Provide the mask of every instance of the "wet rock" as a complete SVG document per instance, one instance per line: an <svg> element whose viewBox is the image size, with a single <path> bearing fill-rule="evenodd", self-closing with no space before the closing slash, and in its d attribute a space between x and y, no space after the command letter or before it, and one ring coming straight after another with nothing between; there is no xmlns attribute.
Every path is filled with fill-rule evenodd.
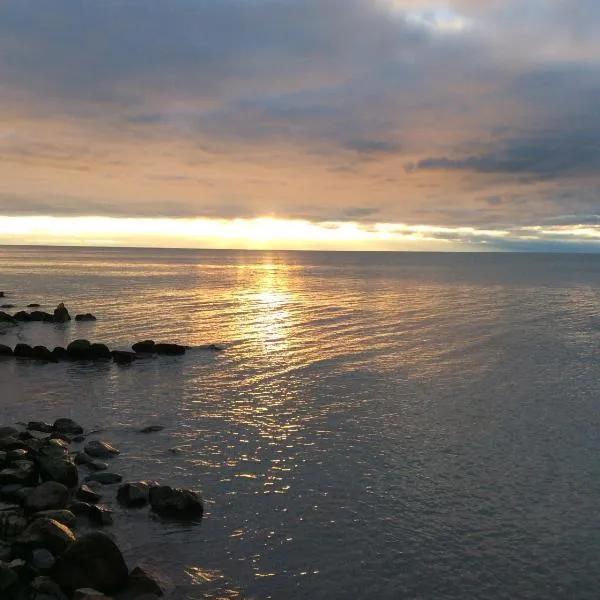
<svg viewBox="0 0 600 600"><path fill-rule="evenodd" d="M4 427L0 427L0 438L13 437L15 437L20 433L19 430L13 427L9 426L2 426Z"/></svg>
<svg viewBox="0 0 600 600"><path fill-rule="evenodd" d="M26 511L30 513L35 513L41 511L56 510L65 508L69 495L69 489L64 485L55 481L47 481L34 488L28 495L25 504Z"/></svg>
<svg viewBox="0 0 600 600"><path fill-rule="evenodd" d="M85 441L86 437L85 435L81 434L82 435L77 435L73 437L72 437L71 441L75 443L81 443Z"/></svg>
<svg viewBox="0 0 600 600"><path fill-rule="evenodd" d="M9 463L13 463L19 460L27 460L28 454L28 450L23 448L16 448L9 451L6 458Z"/></svg>
<svg viewBox="0 0 600 600"><path fill-rule="evenodd" d="M13 551L12 550L12 544L5 541L0 541L0 562L5 562L9 560L12 556Z"/></svg>
<svg viewBox="0 0 600 600"><path fill-rule="evenodd" d="M88 513L89 520L92 525L99 526L105 526L112 525L113 521L111 511L107 508L103 506L96 505L92 505Z"/></svg>
<svg viewBox="0 0 600 600"><path fill-rule="evenodd" d="M97 503L101 500L101 495L96 492L86 485L81 485L76 492L76 498L82 501L93 504Z"/></svg>
<svg viewBox="0 0 600 600"><path fill-rule="evenodd" d="M38 471L35 464L33 462L25 460L19 460L14 462L11 467L5 468L0 471L0 485L18 484L22 486L31 486L37 484L39 477Z"/></svg>
<svg viewBox="0 0 600 600"><path fill-rule="evenodd" d="M146 340L135 343L132 346L133 351L137 353L152 353L154 350L155 342L152 340Z"/></svg>
<svg viewBox="0 0 600 600"><path fill-rule="evenodd" d="M60 510L49 510L37 512L33 516L34 519L40 517L51 519L56 521L62 524L71 529L76 528L76 518L74 513L69 510L64 509Z"/></svg>
<svg viewBox="0 0 600 600"><path fill-rule="evenodd" d="M4 298L5 297L5 293L4 291L0 291L0 298Z"/></svg>
<svg viewBox="0 0 600 600"><path fill-rule="evenodd" d="M145 565L141 566L136 566L131 572L128 577L126 594L128 598L138 598L141 596L150 594L156 597L162 597L171 593L175 587L170 579L163 574Z"/></svg>
<svg viewBox="0 0 600 600"><path fill-rule="evenodd" d="M144 481L127 483L119 487L117 494L117 501L122 505L130 508L144 506L149 502L149 495L150 485Z"/></svg>
<svg viewBox="0 0 600 600"><path fill-rule="evenodd" d="M164 430L164 426L158 425L151 425L143 428L139 430L141 434L142 433L150 433L159 432L163 430Z"/></svg>
<svg viewBox="0 0 600 600"><path fill-rule="evenodd" d="M51 433L53 430L53 425L43 422L34 421L30 421L27 425L27 430L35 431L43 433Z"/></svg>
<svg viewBox="0 0 600 600"><path fill-rule="evenodd" d="M85 480L87 482L91 482L95 481L100 483L104 485L108 485L122 482L122 477L121 475L109 472L97 472L89 475Z"/></svg>
<svg viewBox="0 0 600 600"><path fill-rule="evenodd" d="M42 311L32 311L29 315L29 320L37 322L53 322L53 316L49 313Z"/></svg>
<svg viewBox="0 0 600 600"><path fill-rule="evenodd" d="M75 317L75 321L84 322L88 322L95 321L97 320L95 316L91 313L87 313L83 314L77 314Z"/></svg>
<svg viewBox="0 0 600 600"><path fill-rule="evenodd" d="M75 542L75 537L72 531L64 525L54 520L41 517L30 523L27 527L17 538L15 543L20 552L29 552L36 548L44 548L51 552L54 556L59 556L71 545Z"/></svg>
<svg viewBox="0 0 600 600"><path fill-rule="evenodd" d="M6 465L8 458L8 453L5 451L0 451L0 468L2 468Z"/></svg>
<svg viewBox="0 0 600 600"><path fill-rule="evenodd" d="M153 350L156 354L171 355L181 355L185 354L187 347L178 344L166 343L159 344L155 344Z"/></svg>
<svg viewBox="0 0 600 600"><path fill-rule="evenodd" d="M54 422L53 427L54 430L60 433L72 434L77 435L83 433L83 427L71 419L67 418L60 418Z"/></svg>
<svg viewBox="0 0 600 600"><path fill-rule="evenodd" d="M5 312L1 311L0 312L0 322L15 324L17 323L17 320L12 316Z"/></svg>
<svg viewBox="0 0 600 600"><path fill-rule="evenodd" d="M38 576L32 581L31 586L33 593L31 597L37 600L68 600L68 598L60 588L60 586L51 578L47 576Z"/></svg>
<svg viewBox="0 0 600 600"><path fill-rule="evenodd" d="M29 495L36 487L30 486L22 486L14 492L13 496L14 502L23 507Z"/></svg>
<svg viewBox="0 0 600 600"><path fill-rule="evenodd" d="M55 559L51 552L44 548L35 548L31 553L31 557L33 566L40 572L46 572L50 570L55 563Z"/></svg>
<svg viewBox="0 0 600 600"><path fill-rule="evenodd" d="M13 351L14 356L18 357L27 358L34 358L34 354L33 349L29 344L22 343L18 343L15 347Z"/></svg>
<svg viewBox="0 0 600 600"><path fill-rule="evenodd" d="M108 536L101 532L93 532L83 536L69 547L57 560L52 570L52 577L61 586L67 590L73 591L80 588L92 588L105 593L110 593L124 588L128 578L128 570L122 554L117 546Z"/></svg>
<svg viewBox="0 0 600 600"><path fill-rule="evenodd" d="M11 347L1 344L0 345L0 356L11 356L13 355L13 351Z"/></svg>
<svg viewBox="0 0 600 600"><path fill-rule="evenodd" d="M41 477L43 481L56 481L64 485L69 488L77 486L78 481L78 476L77 467L68 456L66 450L58 445L50 442L58 442L58 440L51 440L36 453L36 461L39 467Z"/></svg>
<svg viewBox="0 0 600 600"><path fill-rule="evenodd" d="M13 319L18 322L27 322L31 321L29 313L25 311L19 311L13 315Z"/></svg>
<svg viewBox="0 0 600 600"><path fill-rule="evenodd" d="M87 360L92 357L91 352L91 345L89 341L84 339L75 340L68 344L67 348L67 352L71 358L78 360Z"/></svg>
<svg viewBox="0 0 600 600"><path fill-rule="evenodd" d="M86 502L80 501L72 501L68 508L71 512L76 515L88 515L92 505Z"/></svg>
<svg viewBox="0 0 600 600"><path fill-rule="evenodd" d="M90 588L81 588L76 590L73 596L73 600L111 600L100 592L94 589Z"/></svg>
<svg viewBox="0 0 600 600"><path fill-rule="evenodd" d="M104 344L99 343L95 343L90 345L90 354L93 359L109 359L112 357L110 349Z"/></svg>
<svg viewBox="0 0 600 600"><path fill-rule="evenodd" d="M115 363L123 365L132 363L136 358L135 353L126 351L112 350L111 354Z"/></svg>
<svg viewBox="0 0 600 600"><path fill-rule="evenodd" d="M83 451L76 454L75 453L74 460L75 464L80 465L86 465L93 461L93 458L87 454Z"/></svg>
<svg viewBox="0 0 600 600"><path fill-rule="evenodd" d="M32 348L32 358L49 362L58 362L58 360L54 354L50 350L44 346L39 345Z"/></svg>
<svg viewBox="0 0 600 600"><path fill-rule="evenodd" d="M56 346L52 351L52 353L56 359L60 361L63 360L69 360L70 356L66 349L64 347Z"/></svg>
<svg viewBox="0 0 600 600"><path fill-rule="evenodd" d="M86 445L84 449L87 454L91 457L96 458L107 458L116 455L120 454L120 451L107 442L96 440L92 440Z"/></svg>
<svg viewBox="0 0 600 600"><path fill-rule="evenodd" d="M70 315L64 304L65 303L60 303L55 309L53 315L53 320L58 323L64 323L70 321L71 319Z"/></svg>
<svg viewBox="0 0 600 600"><path fill-rule="evenodd" d="M217 344L212 343L207 345L198 347L200 348L200 349L213 351L215 352L219 352L225 350L225 347Z"/></svg>
<svg viewBox="0 0 600 600"><path fill-rule="evenodd" d="M16 587L18 580L18 574L5 563L0 562L0 597L4 597L8 595L10 589Z"/></svg>
<svg viewBox="0 0 600 600"><path fill-rule="evenodd" d="M203 514L203 504L202 499L199 493L191 490L175 488L168 486L160 486L156 487L152 487L149 492L149 499L152 510L161 516L186 520L194 520L201 519Z"/></svg>
<svg viewBox="0 0 600 600"><path fill-rule="evenodd" d="M0 304L0 308L5 309L11 309L15 307L15 305L13 304L2 304L1 306Z"/></svg>
<svg viewBox="0 0 600 600"><path fill-rule="evenodd" d="M29 308L39 308L41 305L38 303L31 303L26 306Z"/></svg>
<svg viewBox="0 0 600 600"><path fill-rule="evenodd" d="M27 445L24 441L15 436L0 436L0 450L4 451L8 451L13 449L22 448Z"/></svg>

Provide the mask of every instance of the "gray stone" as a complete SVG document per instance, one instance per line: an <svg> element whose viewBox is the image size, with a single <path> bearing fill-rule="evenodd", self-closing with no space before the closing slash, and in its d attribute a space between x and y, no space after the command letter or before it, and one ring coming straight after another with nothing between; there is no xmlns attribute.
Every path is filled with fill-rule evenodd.
<svg viewBox="0 0 600 600"><path fill-rule="evenodd" d="M115 455L119 455L120 451L107 442L102 441L98 440L93 440L87 443L84 449L87 454L88 455L93 458L108 458Z"/></svg>
<svg viewBox="0 0 600 600"><path fill-rule="evenodd" d="M67 590L74 591L80 588L92 588L105 593L111 593L123 589L127 583L128 571L125 561L117 545L104 533L97 531L83 536L70 546L57 560L52 570L52 577L60 585Z"/></svg>
<svg viewBox="0 0 600 600"><path fill-rule="evenodd" d="M25 510L31 513L42 511L62 509L66 506L68 500L69 492L68 488L64 485L55 481L46 481L35 488L29 493L25 502Z"/></svg>
<svg viewBox="0 0 600 600"><path fill-rule="evenodd" d="M37 548L32 550L31 554L33 566L41 572L45 572L50 570L55 563L55 559L51 552L44 548Z"/></svg>

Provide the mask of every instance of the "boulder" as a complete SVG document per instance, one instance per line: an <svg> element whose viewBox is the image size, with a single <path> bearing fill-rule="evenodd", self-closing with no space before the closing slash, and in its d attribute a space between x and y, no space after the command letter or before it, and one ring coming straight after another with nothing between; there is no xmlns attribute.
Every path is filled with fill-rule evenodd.
<svg viewBox="0 0 600 600"><path fill-rule="evenodd" d="M131 364L136 357L135 353L125 351L113 350L111 353L113 359L115 363L124 365L125 364Z"/></svg>
<svg viewBox="0 0 600 600"><path fill-rule="evenodd" d="M132 346L133 351L137 353L152 353L154 350L155 342L152 340L146 340L135 343Z"/></svg>
<svg viewBox="0 0 600 600"><path fill-rule="evenodd" d="M108 536L101 532L93 532L85 535L69 546L56 562L52 570L52 577L60 586L72 592L80 588L91 588L106 593L116 592L124 588L127 583L128 571L125 561L118 547Z"/></svg>
<svg viewBox="0 0 600 600"><path fill-rule="evenodd" d="M31 319L29 313L25 311L19 311L13 315L13 319L18 322L29 322Z"/></svg>
<svg viewBox="0 0 600 600"><path fill-rule="evenodd" d="M68 344L67 348L67 352L71 358L78 360L86 360L92 358L91 351L91 345L89 341L84 339L75 340Z"/></svg>
<svg viewBox="0 0 600 600"><path fill-rule="evenodd" d="M54 431L61 433L69 434L78 435L83 433L83 427L71 419L67 418L60 418L54 422L53 427Z"/></svg>
<svg viewBox="0 0 600 600"><path fill-rule="evenodd" d="M40 432L43 433L51 433L53 430L53 425L43 422L34 421L30 421L27 425L27 430Z"/></svg>
<svg viewBox="0 0 600 600"><path fill-rule="evenodd" d="M54 322L60 323L64 323L70 321L71 319L70 315L64 304L65 303L60 303L54 310L53 318Z"/></svg>
<svg viewBox="0 0 600 600"><path fill-rule="evenodd" d="M69 496L69 489L64 485L55 481L46 481L35 488L27 497L25 504L25 510L29 513L36 513L40 511L56 510L65 508L67 504Z"/></svg>
<svg viewBox="0 0 600 600"><path fill-rule="evenodd" d="M5 562L0 562L0 597L7 597L10 592L11 588L16 587L19 579L17 573L12 569Z"/></svg>
<svg viewBox="0 0 600 600"><path fill-rule="evenodd" d="M0 471L0 485L18 484L22 486L31 486L37 484L39 477L38 471L35 464L31 461L25 460L19 460L14 462L11 467L5 468Z"/></svg>
<svg viewBox="0 0 600 600"><path fill-rule="evenodd" d="M90 510L92 505L86 502L76 500L76 501L71 502L68 508L73 514L78 515L87 515Z"/></svg>
<svg viewBox="0 0 600 600"><path fill-rule="evenodd" d="M37 576L31 583L31 588L34 592L29 596L37 600L68 600L68 598L60 588L59 585L47 576Z"/></svg>
<svg viewBox="0 0 600 600"><path fill-rule="evenodd" d="M0 311L0 322L15 324L17 323L17 321L14 317L3 311Z"/></svg>
<svg viewBox="0 0 600 600"><path fill-rule="evenodd" d="M12 545L8 542L0 540L0 563L4 561L10 560L12 556Z"/></svg>
<svg viewBox="0 0 600 600"><path fill-rule="evenodd" d="M0 438L10 437L14 437L18 435L19 434L19 430L14 427L10 426L4 426L0 427Z"/></svg>
<svg viewBox="0 0 600 600"><path fill-rule="evenodd" d="M100 483L104 485L109 485L122 482L122 476L118 474L109 472L97 472L93 473L86 477L85 482L96 482Z"/></svg>
<svg viewBox="0 0 600 600"><path fill-rule="evenodd" d="M49 313L42 311L32 311L29 316L29 321L42 322L53 322L53 315Z"/></svg>
<svg viewBox="0 0 600 600"><path fill-rule="evenodd" d="M39 468L42 481L56 481L64 485L69 488L75 487L78 482L78 476L77 467L68 456L66 450L53 442L58 442L58 440L50 440L45 445L41 447L37 453L35 458Z"/></svg>
<svg viewBox="0 0 600 600"><path fill-rule="evenodd" d="M141 596L149 594L158 597L168 595L173 591L175 587L170 579L161 573L159 573L145 565L141 566L137 566L130 572L127 583L127 597L132 598L138 598Z"/></svg>
<svg viewBox="0 0 600 600"><path fill-rule="evenodd" d="M143 428L139 430L141 434L142 433L153 433L162 431L164 428L164 426L158 425L151 425Z"/></svg>
<svg viewBox="0 0 600 600"><path fill-rule="evenodd" d="M76 498L87 503L94 504L99 502L102 496L96 492L86 485L81 485L77 490L75 494Z"/></svg>
<svg viewBox="0 0 600 600"><path fill-rule="evenodd" d="M13 352L14 356L18 357L29 358L34 358L34 354L33 349L29 344L22 343L18 343L15 347Z"/></svg>
<svg viewBox="0 0 600 600"><path fill-rule="evenodd" d="M1 306L0 304L0 308L5 309L11 309L15 307L15 305L13 304L2 304Z"/></svg>
<svg viewBox="0 0 600 600"><path fill-rule="evenodd" d="M31 303L26 306L29 308L39 308L41 305L38 303Z"/></svg>
<svg viewBox="0 0 600 600"><path fill-rule="evenodd" d="M96 318L93 314L89 313L84 313L86 314L77 314L75 317L75 321L84 322L89 322L98 320Z"/></svg>
<svg viewBox="0 0 600 600"><path fill-rule="evenodd" d="M53 348L52 353L57 360L69 360L70 356L66 349L63 347L58 346L58 347Z"/></svg>
<svg viewBox="0 0 600 600"><path fill-rule="evenodd" d="M86 454L94 458L108 458L115 455L117 455L121 452L109 443L98 440L93 440L86 444L84 449Z"/></svg>
<svg viewBox="0 0 600 600"><path fill-rule="evenodd" d="M30 552L36 548L44 548L51 552L54 556L59 556L71 545L75 542L75 537L73 533L69 528L54 520L42 517L34 520L27 527L16 539L15 543L19 553Z"/></svg>
<svg viewBox="0 0 600 600"><path fill-rule="evenodd" d="M39 345L32 348L32 358L49 362L58 362L57 357L47 348L43 346Z"/></svg>
<svg viewBox="0 0 600 600"><path fill-rule="evenodd" d="M199 493L195 491L169 487L171 486L159 486L150 488L149 495L149 499L152 510L161 516L186 520L198 520L202 518L203 514L203 502Z"/></svg>
<svg viewBox="0 0 600 600"><path fill-rule="evenodd" d="M99 343L93 343L90 347L90 354L92 359L111 359L112 355L110 350L107 345Z"/></svg>
<svg viewBox="0 0 600 600"><path fill-rule="evenodd" d="M51 519L56 521L62 524L71 529L76 528L76 518L73 512L69 510L63 509L61 510L51 510L41 511L36 513L31 517L34 519L40 517Z"/></svg>
<svg viewBox="0 0 600 600"><path fill-rule="evenodd" d="M156 354L171 355L181 355L185 354L187 347L178 344L168 343L163 343L159 344L155 344L153 350Z"/></svg>
<svg viewBox="0 0 600 600"><path fill-rule="evenodd" d="M8 346L1 344L0 345L0 356L12 356L13 354L13 349Z"/></svg>
<svg viewBox="0 0 600 600"><path fill-rule="evenodd" d="M46 572L50 570L55 563L55 559L51 552L44 548L35 548L31 553L32 564L38 571L42 572Z"/></svg>
<svg viewBox="0 0 600 600"><path fill-rule="evenodd" d="M4 511L0 511L0 539L6 540L10 541L19 536L28 526L28 522L23 513L20 509L13 509L15 510Z"/></svg>
<svg viewBox="0 0 600 600"><path fill-rule="evenodd" d="M105 526L112 525L113 521L111 511L107 508L103 506L96 505L92 505L88 513L88 517L91 524L97 526Z"/></svg>
<svg viewBox="0 0 600 600"><path fill-rule="evenodd" d="M144 506L148 503L149 497L150 485L145 481L141 481L137 482L127 483L119 487L117 494L117 501L122 505L129 508Z"/></svg>

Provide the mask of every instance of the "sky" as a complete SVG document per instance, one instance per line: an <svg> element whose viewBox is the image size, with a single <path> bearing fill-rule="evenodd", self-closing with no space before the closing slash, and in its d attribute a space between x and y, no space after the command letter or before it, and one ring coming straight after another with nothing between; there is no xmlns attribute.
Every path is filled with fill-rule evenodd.
<svg viewBox="0 0 600 600"><path fill-rule="evenodd" d="M594 0L47 0L0 0L0 243L401 250L600 250L600 2Z"/></svg>

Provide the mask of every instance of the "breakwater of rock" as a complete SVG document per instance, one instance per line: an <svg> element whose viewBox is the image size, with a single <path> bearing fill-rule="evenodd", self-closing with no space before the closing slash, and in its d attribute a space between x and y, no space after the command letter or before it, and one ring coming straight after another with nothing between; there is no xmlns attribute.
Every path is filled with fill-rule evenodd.
<svg viewBox="0 0 600 600"><path fill-rule="evenodd" d="M110 597L116 600L153 600L170 594L174 588L167 578L142 566L127 566L116 539L109 533L114 517L109 505L115 503L128 509L149 510L161 518L199 524L204 512L202 499L198 491L174 488L157 482L137 481L123 483L121 475L111 470L110 461L120 451L106 441L91 438L78 423L62 417L52 424L33 421L20 428L9 426L0 427L0 598L7 600L99 600ZM161 426L149 426L139 431L148 435L160 430Z"/></svg>

